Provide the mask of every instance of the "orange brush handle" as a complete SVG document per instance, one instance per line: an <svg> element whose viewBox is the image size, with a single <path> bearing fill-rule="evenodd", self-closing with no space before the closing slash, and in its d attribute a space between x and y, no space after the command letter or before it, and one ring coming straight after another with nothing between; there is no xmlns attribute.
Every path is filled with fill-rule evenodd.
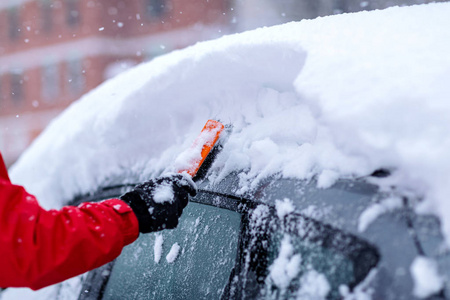
<svg viewBox="0 0 450 300"><path fill-rule="evenodd" d="M208 120L201 132L194 142L191 148L199 148L199 143L203 143L201 150L201 160L195 160L190 167L182 170L177 171L180 173L186 172L193 177L194 177L208 155L218 140L220 135L224 129L224 125L218 121L212 120Z"/></svg>

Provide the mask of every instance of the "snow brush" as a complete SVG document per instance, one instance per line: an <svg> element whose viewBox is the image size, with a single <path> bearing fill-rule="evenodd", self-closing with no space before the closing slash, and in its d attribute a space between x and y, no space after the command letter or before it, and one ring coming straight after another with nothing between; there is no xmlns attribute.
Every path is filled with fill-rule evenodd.
<svg viewBox="0 0 450 300"><path fill-rule="evenodd" d="M211 160L215 149L217 149L218 141L221 134L224 130L225 126L218 121L212 120L208 120L200 133L194 141L190 148L185 151L178 156L175 163L176 167L178 173L188 173L196 182L199 178L198 173L201 166L205 164L206 166L205 160ZM205 171L200 173L206 173Z"/></svg>

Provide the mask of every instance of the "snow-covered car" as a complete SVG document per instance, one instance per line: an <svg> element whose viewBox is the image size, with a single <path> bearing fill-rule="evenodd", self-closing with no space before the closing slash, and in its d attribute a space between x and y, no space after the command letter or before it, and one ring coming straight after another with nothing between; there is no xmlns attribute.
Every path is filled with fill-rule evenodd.
<svg viewBox="0 0 450 300"><path fill-rule="evenodd" d="M162 56L117 76L83 97L52 123L11 169L12 180L23 185L48 208L118 196L135 184L176 169L176 157L190 146L207 119L216 118L233 128L222 141L222 147L199 181L199 193L186 208L177 229L142 235L137 242L127 247L116 261L88 274L36 292L10 289L3 292L2 298L122 299L383 299L450 298L449 263L450 212L448 208L450 168L450 106L448 102L450 95L450 3L440 3L335 16L287 24L224 37Z"/></svg>
<svg viewBox="0 0 450 300"><path fill-rule="evenodd" d="M176 229L159 233L142 235L137 242L126 248L117 260L89 273L81 290L80 299L321 299L340 299L358 286L357 293L367 293L377 299L410 299L413 284L408 272L397 274L398 270L406 269L421 252L420 245L416 244L413 236L411 222L417 220L407 207L379 218L362 234L357 231L357 218L374 199L387 199L386 195L379 194L376 187L361 180L340 180L328 189L317 188L317 182L274 177L268 178L252 191L244 194L236 194L236 188L239 184L239 172L231 174L215 185L206 180L200 180L199 193L191 202L184 212ZM81 201L93 201L120 196L131 185L105 187L95 194L77 198L75 204Z"/></svg>

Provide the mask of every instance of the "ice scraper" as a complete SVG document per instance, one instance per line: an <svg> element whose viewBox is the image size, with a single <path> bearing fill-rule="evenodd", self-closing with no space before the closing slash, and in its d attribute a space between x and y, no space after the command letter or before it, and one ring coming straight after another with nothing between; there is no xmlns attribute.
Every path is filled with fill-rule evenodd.
<svg viewBox="0 0 450 300"><path fill-rule="evenodd" d="M217 143L221 134L224 130L224 125L218 121L212 120L208 120L203 128L201 132L194 141L190 148L185 151L179 155L175 163L178 173L182 173L186 172L195 179L197 173L202 165L208 157L208 155L212 154L214 147L217 146Z"/></svg>

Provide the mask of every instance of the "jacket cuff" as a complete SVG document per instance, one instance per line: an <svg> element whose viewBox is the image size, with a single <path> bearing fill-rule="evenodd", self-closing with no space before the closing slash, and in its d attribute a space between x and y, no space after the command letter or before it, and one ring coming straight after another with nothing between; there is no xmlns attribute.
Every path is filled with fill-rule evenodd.
<svg viewBox="0 0 450 300"><path fill-rule="evenodd" d="M121 229L124 236L124 246L129 244L133 242L138 238L139 234L139 225L138 220L135 214L129 205L123 201L119 199L110 199L101 202L110 207L116 211L120 216L122 220L122 227Z"/></svg>

